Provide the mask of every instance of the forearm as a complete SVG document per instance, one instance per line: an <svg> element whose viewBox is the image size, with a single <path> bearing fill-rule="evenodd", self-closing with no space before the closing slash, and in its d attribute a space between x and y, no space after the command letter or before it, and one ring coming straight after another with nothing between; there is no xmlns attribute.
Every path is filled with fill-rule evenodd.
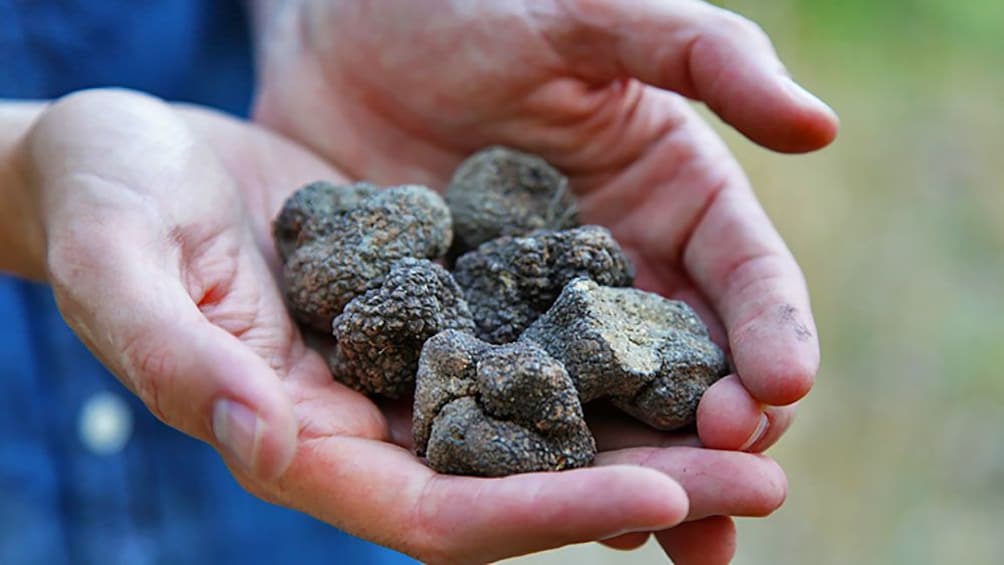
<svg viewBox="0 0 1004 565"><path fill-rule="evenodd" d="M36 102L22 102L0 101L0 243L0 271L42 281L45 277L43 262L44 234L37 210L36 200L31 192L23 161L22 141L36 119L44 110L47 104Z"/></svg>

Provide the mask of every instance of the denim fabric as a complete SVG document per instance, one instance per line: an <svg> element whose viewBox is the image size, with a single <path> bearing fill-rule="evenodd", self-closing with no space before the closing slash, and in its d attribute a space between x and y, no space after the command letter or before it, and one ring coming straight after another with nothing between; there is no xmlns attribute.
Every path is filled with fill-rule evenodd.
<svg viewBox="0 0 1004 565"><path fill-rule="evenodd" d="M212 449L160 423L101 366L62 321L48 287L0 276L0 564L123 563L365 563L383 564L413 562L402 555L368 544L301 514L264 503L241 489ZM209 105L240 115L246 114L253 83L247 23L242 1L230 0L152 0L121 2L93 0L0 0L0 98L53 98L84 87L125 86L167 98ZM87 404L100 395L117 398L132 426L122 449L101 450L84 434Z"/></svg>
<svg viewBox="0 0 1004 565"><path fill-rule="evenodd" d="M215 107L239 115L247 114L254 79L247 19L241 0L0 0L0 98L53 98L79 89L107 86L125 87L148 92L172 101L187 101Z"/></svg>

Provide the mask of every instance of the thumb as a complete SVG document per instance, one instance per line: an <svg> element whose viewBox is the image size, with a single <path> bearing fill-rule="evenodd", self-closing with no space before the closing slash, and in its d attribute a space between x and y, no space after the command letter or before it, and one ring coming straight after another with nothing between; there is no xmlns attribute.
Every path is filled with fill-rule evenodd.
<svg viewBox="0 0 1004 565"><path fill-rule="evenodd" d="M297 429L292 403L274 369L235 336L207 320L177 278L158 270L140 257L142 246L92 252L62 243L50 249L50 274L62 313L92 351L164 422L215 447L228 459L257 479L268 481L278 476L289 466L295 450ZM72 263L60 259L66 254L73 256ZM59 267L66 264L75 266L68 269Z"/></svg>
<svg viewBox="0 0 1004 565"><path fill-rule="evenodd" d="M570 0L561 4L561 11L547 11L538 7L535 14L548 41L578 74L590 81L608 81L628 76L706 103L711 110L754 141L772 149L785 152L803 152L818 149L830 143L836 135L839 120L832 109L793 81L780 61L767 35L754 23L733 13L696 0L613 2L594 0Z"/></svg>
<svg viewBox="0 0 1004 565"><path fill-rule="evenodd" d="M134 340L131 347L124 352L125 375L138 394L159 419L216 447L227 460L259 480L268 481L281 475L290 464L295 451L297 431L292 404L275 373L264 361L232 335L204 320L191 323L180 323L176 320L164 320L166 324L153 335L147 334Z"/></svg>
<svg viewBox="0 0 1004 565"><path fill-rule="evenodd" d="M274 369L236 336L208 320L188 289L198 273L219 282L229 273L244 272L253 296L231 301L246 304L254 322L272 319L261 312L262 306L282 300L277 296L266 297L270 277L261 256L256 264L240 214L241 203L221 163L168 106L150 97L119 91L90 91L70 96L54 104L38 121L24 143L46 233L46 267L63 316L88 346L164 422L215 446L234 464L244 468L252 477L266 481L282 473L290 464L296 444L297 429L292 403ZM222 282L214 288L214 299L229 294ZM193 271L195 257L203 257L204 266Z"/></svg>

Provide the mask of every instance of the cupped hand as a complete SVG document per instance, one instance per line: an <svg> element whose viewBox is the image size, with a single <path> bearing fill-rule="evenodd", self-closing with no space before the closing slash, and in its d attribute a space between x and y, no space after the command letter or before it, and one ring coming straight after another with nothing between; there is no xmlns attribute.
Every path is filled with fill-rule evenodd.
<svg viewBox="0 0 1004 565"><path fill-rule="evenodd" d="M719 342L730 350L736 371L707 391L698 410L697 433L705 447L760 452L774 443L791 423L795 403L809 391L819 364L819 350L807 292L799 267L758 203L743 172L725 146L687 101L697 99L756 143L781 152L806 152L826 146L836 135L837 117L828 107L788 77L764 31L746 19L696 0L575 0L455 2L366 1L301 1L262 4L261 78L256 119L313 149L354 177L389 183L419 180L441 188L460 159L485 145L502 144L538 153L567 173L581 198L584 221L608 225L636 263L638 286L687 301L700 312ZM718 562L730 555L734 534L729 519L715 518L660 534L660 540L681 562ZM636 428L617 428L608 446L655 444L665 439ZM701 538L717 549L694 561ZM643 461L656 468L673 468L656 462L671 449ZM616 542L629 547L642 538L636 536Z"/></svg>
<svg viewBox="0 0 1004 565"><path fill-rule="evenodd" d="M45 241L44 266L64 317L94 353L165 422L216 447L243 486L267 500L303 511L349 532L434 563L481 562L582 541L613 538L626 533L664 530L690 517L714 514L763 514L774 510L784 496L784 475L774 463L760 455L683 449L672 455L637 448L606 452L595 468L492 479L445 476L432 472L406 448L408 423L332 379L320 355L307 347L286 311L276 279L277 264L268 226L286 196L296 187L319 177L338 181L343 175L309 152L265 130L197 108L168 106L147 96L121 91L93 91L76 94L55 103L41 116L22 142L20 164L34 198ZM633 464L663 467L661 472Z"/></svg>
<svg viewBox="0 0 1004 565"><path fill-rule="evenodd" d="M748 20L696 0L623 2L578 0L413 3L406 0L364 2L305 0L274 5L261 44L261 81L256 113L258 120L317 151L354 177L390 183L420 180L442 188L457 162L483 145L504 144L538 153L567 173L582 200L583 220L608 226L635 261L639 286L690 302L703 316L719 341L730 349L737 373L709 390L698 416L698 430L706 446L760 451L776 440L790 419L791 410L772 407L791 405L809 391L820 356L807 291L798 266L759 205L743 173L722 142L685 99L698 99L756 142L780 151L812 151L831 142L838 126L833 111L789 79L765 34Z"/></svg>

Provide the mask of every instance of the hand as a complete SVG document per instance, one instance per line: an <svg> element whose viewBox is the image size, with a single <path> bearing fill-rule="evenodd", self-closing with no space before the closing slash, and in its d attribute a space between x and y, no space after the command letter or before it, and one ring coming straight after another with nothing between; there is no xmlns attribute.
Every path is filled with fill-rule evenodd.
<svg viewBox="0 0 1004 565"><path fill-rule="evenodd" d="M146 96L118 91L92 91L69 96L46 110L20 143L19 177L27 179L44 242L37 271L46 272L64 317L98 357L164 421L217 447L242 485L267 500L306 512L349 532L435 563L486 561L581 541L609 538L628 532L663 530L696 513L768 513L784 496L784 475L771 460L750 454L718 452L706 457L684 449L671 459L683 469L678 483L663 472L622 464L643 455L640 450L604 454L601 467L566 472L485 479L436 475L403 446L411 425L382 410L369 399L333 381L320 355L306 347L285 309L275 275L278 267L268 225L290 191L312 179L344 177L307 151L262 130L197 108L172 108ZM719 500L730 491L742 491L743 497Z"/></svg>
<svg viewBox="0 0 1004 565"><path fill-rule="evenodd" d="M257 120L307 145L355 177L390 183L420 180L441 187L461 158L487 144L505 144L540 154L567 173L582 199L584 221L608 225L636 262L639 286L690 302L704 317L717 339L731 350L737 373L712 386L701 402L697 428L703 446L762 452L779 438L793 417L793 404L808 392L818 367L819 351L806 288L800 270L756 200L738 164L684 98L699 100L754 141L779 151L802 152L826 146L835 136L838 121L831 110L788 78L766 35L750 21L704 3L689 0L624 2L581 0L413 3L403 0L361 2L290 1L266 14Z"/></svg>
<svg viewBox="0 0 1004 565"><path fill-rule="evenodd" d="M264 40L262 80L257 119L309 145L354 176L389 183L419 180L441 187L457 162L475 149L491 143L507 144L539 153L568 173L582 198L584 220L608 225L636 261L640 286L685 299L698 309L732 353L738 373L709 392L707 405L743 409L722 423L724 410L702 410L699 426L706 444L724 448L741 448L760 422L759 405L782 406L798 401L810 388L818 363L818 347L802 274L756 200L742 172L725 147L677 92L703 101L755 141L782 151L807 151L826 145L835 135L836 119L831 110L789 80L764 34L750 22L701 2L653 0L627 3L575 0L560 2L481 2L463 10L448 2L417 4L400 0L368 2L284 2ZM767 411L777 419L752 449L772 442L788 411Z"/></svg>

